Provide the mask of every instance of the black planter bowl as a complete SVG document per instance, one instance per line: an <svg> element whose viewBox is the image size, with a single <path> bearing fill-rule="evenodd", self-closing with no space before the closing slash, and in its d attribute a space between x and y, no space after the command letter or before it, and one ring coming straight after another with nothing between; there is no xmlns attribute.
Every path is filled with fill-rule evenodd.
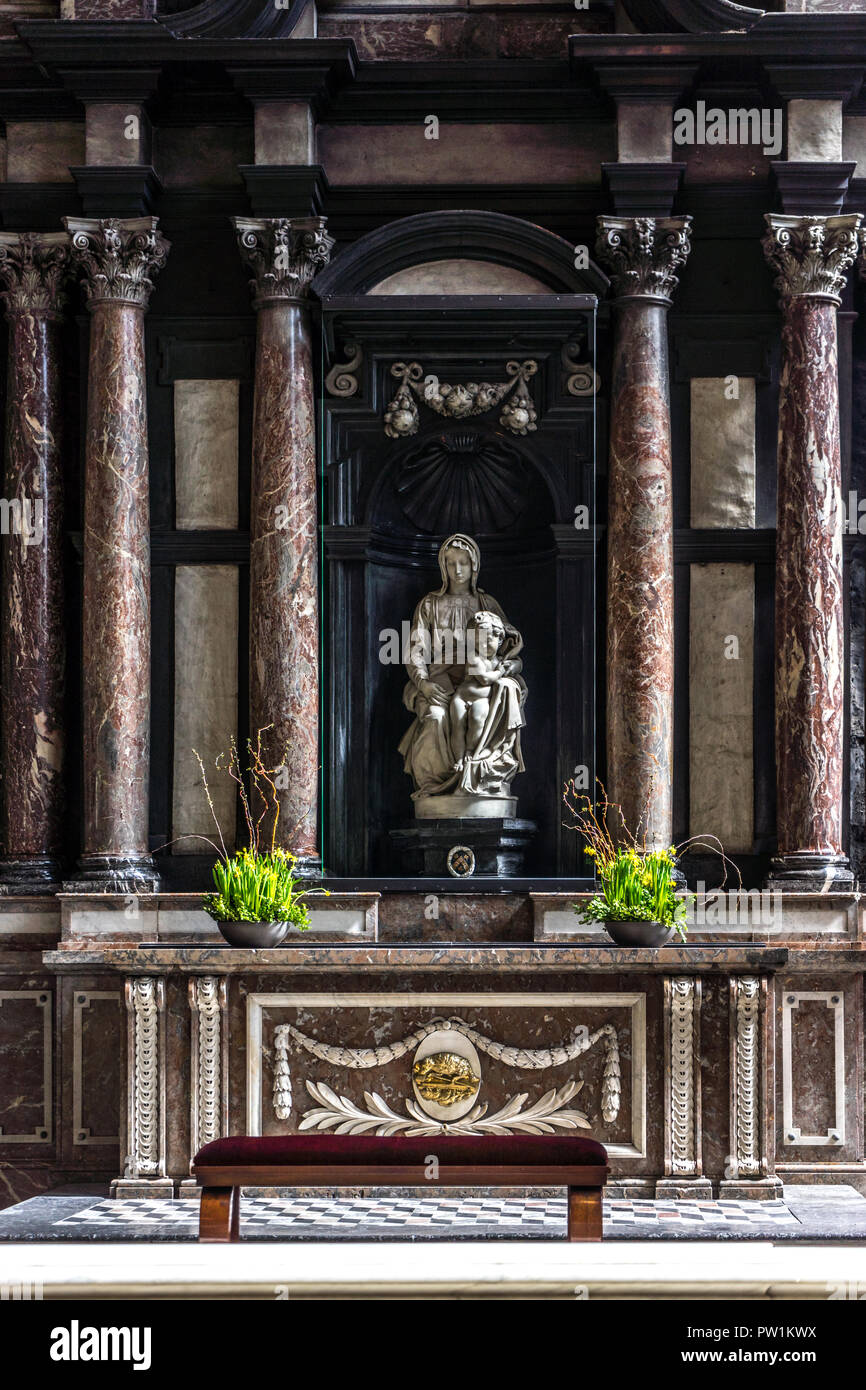
<svg viewBox="0 0 866 1390"><path fill-rule="evenodd" d="M606 921L604 924L605 930L614 943L623 947L660 947L670 944L675 933L675 927L656 921L632 919L630 920Z"/></svg>
<svg viewBox="0 0 866 1390"><path fill-rule="evenodd" d="M292 923L287 921L260 922L244 921L217 921L216 925L224 939L232 946L249 949L266 949L280 945L290 930Z"/></svg>

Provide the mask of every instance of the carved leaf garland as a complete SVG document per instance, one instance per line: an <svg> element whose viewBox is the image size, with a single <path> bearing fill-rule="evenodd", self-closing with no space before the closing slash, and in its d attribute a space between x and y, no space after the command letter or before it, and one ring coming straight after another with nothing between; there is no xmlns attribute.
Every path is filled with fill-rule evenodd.
<svg viewBox="0 0 866 1390"><path fill-rule="evenodd" d="M516 1094L494 1115L486 1117L487 1103L480 1103L462 1119L449 1123L436 1122L423 1112L411 1098L405 1101L408 1118L393 1111L377 1093L364 1091L365 1111L348 1098L337 1094L326 1083L307 1080L306 1088L319 1107L305 1112L300 1121L299 1130L330 1130L338 1134L361 1134L373 1131L378 1137L401 1133L418 1137L439 1134L505 1134L516 1133L540 1134L591 1127L587 1117L582 1111L561 1109L582 1089L583 1082L569 1081L558 1089L549 1090L527 1110L523 1109L529 1093Z"/></svg>

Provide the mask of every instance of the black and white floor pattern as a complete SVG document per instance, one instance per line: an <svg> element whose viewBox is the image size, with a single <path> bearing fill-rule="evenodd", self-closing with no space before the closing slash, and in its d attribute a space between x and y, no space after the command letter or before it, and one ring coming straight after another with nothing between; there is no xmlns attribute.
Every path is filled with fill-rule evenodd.
<svg viewBox="0 0 866 1390"><path fill-rule="evenodd" d="M250 1235L276 1227L362 1230L370 1226L450 1233L475 1231L479 1226L507 1229L513 1234L549 1232L560 1237L565 1221L565 1199L401 1199L397 1198L355 1199L249 1198L242 1200L241 1221L243 1232ZM732 1200L695 1202L611 1199L604 1204L605 1224L616 1230L649 1223L660 1226L754 1225L795 1226L800 1223L783 1201L761 1202ZM197 1227L198 1207L195 1201L121 1200L104 1201L62 1219L58 1224L157 1225L168 1223L181 1229Z"/></svg>
<svg viewBox="0 0 866 1390"><path fill-rule="evenodd" d="M566 1232L565 1198L423 1197L397 1193L377 1197L249 1196L241 1202L241 1239L250 1241L489 1240L537 1239L564 1240ZM782 1201L713 1200L689 1201L609 1198L604 1202L604 1238L619 1240L866 1240L866 1200L851 1187L791 1186ZM45 1195L0 1211L0 1241L193 1241L198 1235L198 1201L194 1198L133 1200L77 1195Z"/></svg>

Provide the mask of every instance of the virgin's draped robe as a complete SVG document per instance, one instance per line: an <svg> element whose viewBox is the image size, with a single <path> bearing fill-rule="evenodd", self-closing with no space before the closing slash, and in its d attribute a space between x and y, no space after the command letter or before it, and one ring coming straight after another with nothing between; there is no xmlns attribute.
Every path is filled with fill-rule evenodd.
<svg viewBox="0 0 866 1390"><path fill-rule="evenodd" d="M458 793L480 796L507 795L510 780L523 766L520 743L526 687L518 672L521 664L516 658L523 645L519 632L509 624L498 602L482 590L475 589L461 594L430 592L419 602L412 620L409 657L406 666L409 679L404 690L403 703L416 717L399 746L405 769L415 783L414 799ZM466 635L477 612L489 611L501 618L506 634L499 653L502 659L515 661L515 673L502 676L491 689L489 712L476 749L469 749L460 769L451 746L449 710L452 696L465 677ZM441 693L431 698L420 688L425 681L433 682ZM472 755L485 750L490 754L484 760Z"/></svg>

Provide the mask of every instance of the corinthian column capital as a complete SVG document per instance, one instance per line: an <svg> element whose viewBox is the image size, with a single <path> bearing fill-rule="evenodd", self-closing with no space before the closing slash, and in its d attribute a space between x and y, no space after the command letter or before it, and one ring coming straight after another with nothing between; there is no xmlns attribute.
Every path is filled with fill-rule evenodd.
<svg viewBox="0 0 866 1390"><path fill-rule="evenodd" d="M795 297L806 297L825 300L840 304L847 273L856 258L858 250L858 233L862 217L860 213L826 217L765 214L767 229L762 239L764 253L771 267L776 273L775 285L783 302Z"/></svg>
<svg viewBox="0 0 866 1390"><path fill-rule="evenodd" d="M306 297L314 275L328 263L335 240L326 232L326 219L322 217L233 219L241 257L253 276L251 287L255 307L272 300L288 300Z"/></svg>
<svg viewBox="0 0 866 1390"><path fill-rule="evenodd" d="M152 276L164 266L170 245L157 229L158 220L154 217L90 219L66 218L64 224L70 234L72 255L83 271L85 292L89 309L106 300L146 309L153 286Z"/></svg>
<svg viewBox="0 0 866 1390"><path fill-rule="evenodd" d="M0 296L8 319L23 313L55 316L61 312L66 302L64 283L71 272L70 238L66 232L49 233L3 232L0 236Z"/></svg>
<svg viewBox="0 0 866 1390"><path fill-rule="evenodd" d="M627 218L604 215L598 218L597 254L600 260L610 268L614 293L617 298L636 297L670 302L678 283L676 273L685 263L691 250L690 235L692 217L651 218L647 217Z"/></svg>

